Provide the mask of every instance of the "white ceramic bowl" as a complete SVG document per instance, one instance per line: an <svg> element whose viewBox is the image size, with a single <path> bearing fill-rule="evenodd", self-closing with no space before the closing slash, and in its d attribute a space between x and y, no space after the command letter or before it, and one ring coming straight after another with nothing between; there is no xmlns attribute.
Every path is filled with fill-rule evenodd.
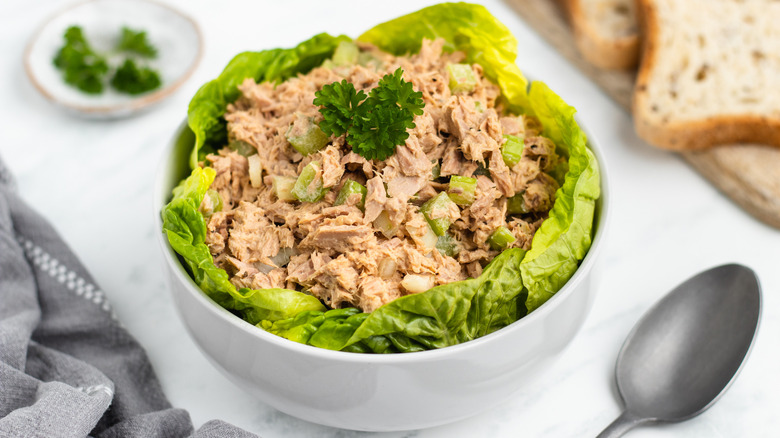
<svg viewBox="0 0 780 438"><path fill-rule="evenodd" d="M578 270L565 286L537 310L509 326L476 340L438 350L388 355L361 354L332 351L297 343L266 332L242 320L216 304L199 289L182 266L162 233L158 237L166 259L165 267L175 303L189 333L211 363L238 386L250 392L266 403L290 415L327 426L366 431L387 431L423 428L455 421L488 409L515 395L547 369L577 333L590 309L596 291L594 269L603 241L609 213L609 195L604 158L592 136L586 131L590 144L601 166L601 197L597 204L593 244ZM188 173L187 158L194 136L185 123L179 127L157 177L154 208L158 230L162 229L160 211L169 199L172 188Z"/></svg>

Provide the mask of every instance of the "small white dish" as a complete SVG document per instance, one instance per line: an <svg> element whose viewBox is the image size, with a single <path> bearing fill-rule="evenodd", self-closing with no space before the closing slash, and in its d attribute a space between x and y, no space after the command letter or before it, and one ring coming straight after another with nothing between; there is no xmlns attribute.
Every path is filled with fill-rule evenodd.
<svg viewBox="0 0 780 438"><path fill-rule="evenodd" d="M73 113L89 118L104 119L125 117L146 109L170 95L193 73L202 56L202 36L198 26L191 18L165 5L146 0L89 0L69 7L54 15L35 33L27 47L24 56L25 70L34 87L49 100ZM68 26L81 26L87 40L96 52L103 54L111 53L117 43L123 26L136 30L146 30L148 39L158 50L157 57L147 63L160 73L162 84L158 89L139 95L121 94L108 85L101 94L91 95L83 92L65 82L62 73L52 62L64 42L63 36ZM115 67L122 61L123 55L108 55L109 66Z"/></svg>

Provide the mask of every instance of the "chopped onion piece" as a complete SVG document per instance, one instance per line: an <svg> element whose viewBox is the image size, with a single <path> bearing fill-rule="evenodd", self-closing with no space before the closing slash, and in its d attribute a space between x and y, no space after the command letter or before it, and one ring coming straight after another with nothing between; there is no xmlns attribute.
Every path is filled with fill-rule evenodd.
<svg viewBox="0 0 780 438"><path fill-rule="evenodd" d="M426 233L421 239L424 247L431 250L436 248L438 241L438 237L432 228L429 225L426 230Z"/></svg>
<svg viewBox="0 0 780 438"><path fill-rule="evenodd" d="M380 261L378 267L378 271L381 278L386 279L390 278L394 275L397 270L398 265L392 258L386 257Z"/></svg>
<svg viewBox="0 0 780 438"><path fill-rule="evenodd" d="M373 222L373 224L376 228L380 230L385 237L390 238L395 237L399 228L390 220L389 215L385 209L379 215Z"/></svg>
<svg viewBox="0 0 780 438"><path fill-rule="evenodd" d="M430 289L434 286L434 277L431 275L411 274L407 274L401 282L401 286L408 292L413 293L419 293L424 292Z"/></svg>
<svg viewBox="0 0 780 438"><path fill-rule="evenodd" d="M255 154L248 157L249 167L249 172L250 182L253 188L257 188L261 187L263 183L262 178L262 170L260 157L256 154Z"/></svg>

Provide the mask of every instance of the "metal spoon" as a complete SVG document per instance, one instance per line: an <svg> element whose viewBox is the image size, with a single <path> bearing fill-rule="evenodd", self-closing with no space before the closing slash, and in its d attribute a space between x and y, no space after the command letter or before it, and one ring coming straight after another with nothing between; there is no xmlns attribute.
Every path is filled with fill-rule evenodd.
<svg viewBox="0 0 780 438"><path fill-rule="evenodd" d="M761 293L758 279L752 269L736 264L729 264L710 269L691 278L678 286L646 313L633 329L624 344L617 360L616 373L617 386L626 407L624 412L597 437L600 438L619 437L638 424L656 422L675 422L688 419L704 411L718 399L734 379L750 350L758 327L761 310Z"/></svg>

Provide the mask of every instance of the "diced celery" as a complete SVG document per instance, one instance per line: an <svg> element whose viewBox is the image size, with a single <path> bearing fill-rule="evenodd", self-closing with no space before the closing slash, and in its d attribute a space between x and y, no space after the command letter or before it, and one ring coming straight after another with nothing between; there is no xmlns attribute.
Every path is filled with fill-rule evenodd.
<svg viewBox="0 0 780 438"><path fill-rule="evenodd" d="M445 192L440 192L439 194L425 203L420 209L423 214L436 235L441 236L449 229L451 222L447 212L450 208L453 202Z"/></svg>
<svg viewBox="0 0 780 438"><path fill-rule="evenodd" d="M298 117L292 125L288 129L286 133L286 137L289 143L299 152L305 156L318 151L326 146L329 141L329 136L323 132L311 117Z"/></svg>
<svg viewBox="0 0 780 438"><path fill-rule="evenodd" d="M286 201L293 201L297 199L293 196L292 191L296 183L296 178L289 177L283 176L273 176L272 181L273 189L274 193L279 200Z"/></svg>
<svg viewBox="0 0 780 438"><path fill-rule="evenodd" d="M448 64L447 68L449 76L449 86L452 93L469 92L473 91L476 85L477 81L470 64Z"/></svg>
<svg viewBox="0 0 780 438"><path fill-rule="evenodd" d="M358 62L359 48L354 42L348 41L342 41L337 46L332 57L333 63L340 66L354 65Z"/></svg>
<svg viewBox="0 0 780 438"><path fill-rule="evenodd" d="M524 138L512 135L503 135L506 140L501 149L502 156L505 163L508 167L512 168L521 160L524 144Z"/></svg>
<svg viewBox="0 0 780 438"><path fill-rule="evenodd" d="M448 233L446 233L440 236L439 235L436 245L436 247L441 254L452 257L456 256L460 251L460 246L457 240Z"/></svg>
<svg viewBox="0 0 780 438"><path fill-rule="evenodd" d="M431 180L435 180L439 178L441 173L441 166L438 160L433 160L432 162L434 163L432 167L432 175Z"/></svg>
<svg viewBox="0 0 780 438"><path fill-rule="evenodd" d="M361 211L364 207L367 190L365 186L353 180L347 180L339 192L334 204L335 205L341 205L346 202L350 195L355 194L361 194L361 201L357 204Z"/></svg>
<svg viewBox="0 0 780 438"><path fill-rule="evenodd" d="M216 190L212 189L208 189L205 194L204 198L201 204L200 209L201 213L205 216L209 216L214 213L221 211L223 207L223 202L220 195Z"/></svg>
<svg viewBox="0 0 780 438"><path fill-rule="evenodd" d="M383 235L388 238L391 238L397 235L398 230L398 226L393 223L390 219L387 211L383 210L379 215L373 222L373 225L382 232Z"/></svg>
<svg viewBox="0 0 780 438"><path fill-rule="evenodd" d="M358 55L358 64L367 67L372 66L378 69L382 65L382 61L377 57L373 54L369 52L360 52Z"/></svg>
<svg viewBox="0 0 780 438"><path fill-rule="evenodd" d="M507 199L507 214L525 214L529 212L524 200L523 193L519 193L514 196Z"/></svg>
<svg viewBox="0 0 780 438"><path fill-rule="evenodd" d="M474 201L477 184L477 180L475 178L453 175L450 180L448 191L449 196L452 201L459 205L471 205Z"/></svg>
<svg viewBox="0 0 780 438"><path fill-rule="evenodd" d="M509 229L502 225L497 228L491 235L488 240L491 248L495 250L501 250L505 249L508 245L516 240L515 236L511 232Z"/></svg>
<svg viewBox="0 0 780 438"><path fill-rule="evenodd" d="M484 111L484 107L481 101L475 101L474 104L475 104L475 108L478 112L482 113Z"/></svg>
<svg viewBox="0 0 780 438"><path fill-rule="evenodd" d="M320 171L320 162L311 162L304 168L294 184L291 194L297 199L302 202L317 202L323 198L328 189L323 187L322 177Z"/></svg>
<svg viewBox="0 0 780 438"><path fill-rule="evenodd" d="M245 157L248 157L256 153L257 153L257 149L249 143L243 141L237 140L229 141L228 148Z"/></svg>

